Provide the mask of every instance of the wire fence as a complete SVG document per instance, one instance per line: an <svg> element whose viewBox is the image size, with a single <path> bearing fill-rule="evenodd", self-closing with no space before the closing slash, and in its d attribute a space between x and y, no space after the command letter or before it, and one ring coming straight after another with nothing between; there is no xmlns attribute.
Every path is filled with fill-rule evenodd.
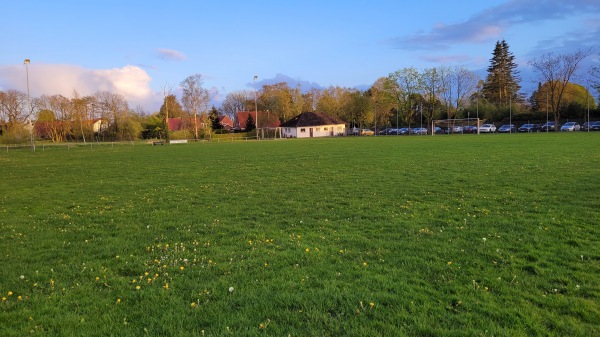
<svg viewBox="0 0 600 337"><path fill-rule="evenodd" d="M134 147L137 146L178 146L199 143L226 143L241 142L258 141L256 136L251 137L245 136L241 137L232 136L228 137L216 137L209 139L174 139L169 141L158 139L132 141L110 142L99 142L73 143L69 142L61 143L42 143L40 142L32 144L12 144L0 145L0 152L8 152L16 150L32 151L67 150L105 148L110 148L128 146ZM260 138L259 141L279 140L282 138Z"/></svg>

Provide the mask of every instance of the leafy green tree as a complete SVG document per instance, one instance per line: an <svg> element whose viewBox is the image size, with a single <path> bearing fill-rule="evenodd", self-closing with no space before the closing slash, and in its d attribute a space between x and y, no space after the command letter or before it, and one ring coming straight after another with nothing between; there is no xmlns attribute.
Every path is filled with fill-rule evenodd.
<svg viewBox="0 0 600 337"><path fill-rule="evenodd" d="M171 94L172 95L167 95L164 99L159 112L160 117L163 119L165 118L167 113L166 109L168 108L168 118L174 118L183 117L184 113L183 114L183 109L181 105L177 99L175 95Z"/></svg>
<svg viewBox="0 0 600 337"><path fill-rule="evenodd" d="M395 99L389 92L385 90L386 84L390 79L386 77L380 77L373 85L366 93L366 94L370 99L374 114L375 129L389 125L390 125L393 109L395 105Z"/></svg>
<svg viewBox="0 0 600 337"><path fill-rule="evenodd" d="M499 107L508 106L511 101L516 103L519 99L520 79L514 55L509 51L509 47L505 40L497 41L491 58L486 80L483 87L482 94L487 101Z"/></svg>

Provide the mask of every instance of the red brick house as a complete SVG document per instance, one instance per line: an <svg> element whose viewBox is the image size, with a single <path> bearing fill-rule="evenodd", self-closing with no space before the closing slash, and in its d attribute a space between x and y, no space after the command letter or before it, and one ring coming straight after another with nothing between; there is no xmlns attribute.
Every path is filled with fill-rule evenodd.
<svg viewBox="0 0 600 337"><path fill-rule="evenodd" d="M219 124L226 130L232 130L234 127L234 123L229 116L225 115L221 115L223 116L219 116Z"/></svg>

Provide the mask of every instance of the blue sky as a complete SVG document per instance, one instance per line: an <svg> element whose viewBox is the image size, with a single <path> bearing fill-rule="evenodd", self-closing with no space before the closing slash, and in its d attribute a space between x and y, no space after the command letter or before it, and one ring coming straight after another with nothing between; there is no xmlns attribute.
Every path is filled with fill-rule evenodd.
<svg viewBox="0 0 600 337"><path fill-rule="evenodd" d="M424 68L445 65L461 65L484 74L496 41L506 39L524 77L524 90L536 86L527 62L544 52L564 53L581 48L597 48L588 62L600 63L600 0L561 0L411 1L276 1L265 0L245 1L126 1L21 0L2 3L3 17L0 26L3 36L0 46L0 90L26 90L23 60L28 57L31 96L60 94L72 98L74 88L82 96L106 89L123 94L133 107L140 106L150 113L159 110L164 88L170 88L177 94L179 83L189 75L202 73L205 87L218 91L217 101L232 91L253 89L253 76L258 75L257 85L287 80L293 85L316 86L368 87L379 78L404 67Z"/></svg>

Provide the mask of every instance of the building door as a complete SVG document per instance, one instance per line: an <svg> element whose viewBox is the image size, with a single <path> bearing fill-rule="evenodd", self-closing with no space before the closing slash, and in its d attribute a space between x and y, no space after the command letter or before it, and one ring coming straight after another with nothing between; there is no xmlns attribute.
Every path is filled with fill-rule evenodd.
<svg viewBox="0 0 600 337"><path fill-rule="evenodd" d="M313 136L313 128L309 128L309 132L311 139Z"/></svg>

